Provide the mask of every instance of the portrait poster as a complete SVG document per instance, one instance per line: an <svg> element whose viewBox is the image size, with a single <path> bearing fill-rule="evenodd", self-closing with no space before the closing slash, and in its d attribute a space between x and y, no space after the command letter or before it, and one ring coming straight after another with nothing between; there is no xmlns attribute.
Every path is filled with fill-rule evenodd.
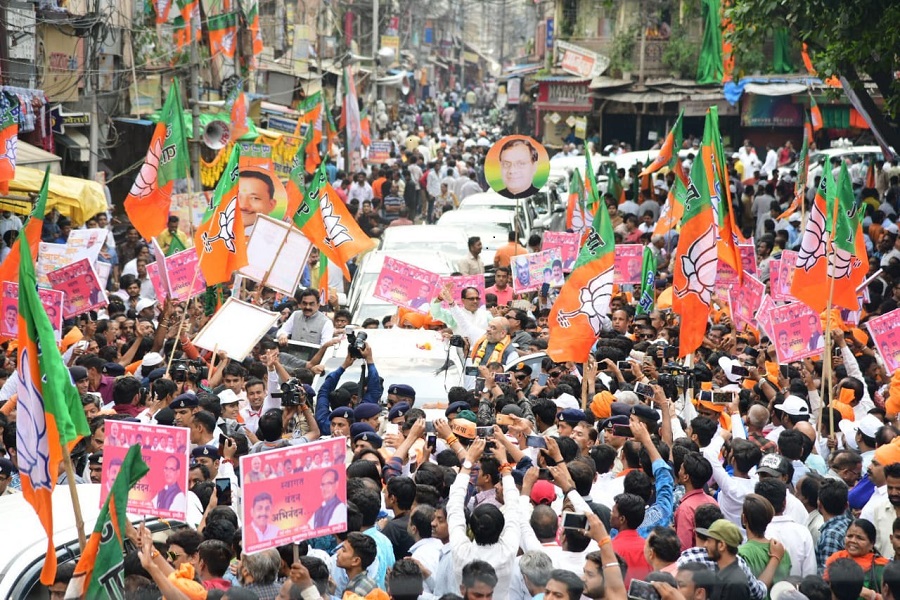
<svg viewBox="0 0 900 600"><path fill-rule="evenodd" d="M731 301L732 318L739 330L748 327L755 327L755 319L765 294L765 285L750 273L745 273L743 282L740 286L735 282L729 293Z"/></svg>
<svg viewBox="0 0 900 600"><path fill-rule="evenodd" d="M253 553L287 544L345 531L347 526L345 443L344 437L318 441L271 451L242 456L240 462L243 520L243 551Z"/></svg>
<svg viewBox="0 0 900 600"><path fill-rule="evenodd" d="M74 229L70 232L65 245L82 251L84 256L88 258L93 265L96 262L103 247L110 233L109 229L92 228L94 229Z"/></svg>
<svg viewBox="0 0 900 600"><path fill-rule="evenodd" d="M485 305L485 280L483 275L463 275L461 276L446 276L439 279L438 289L435 290L434 296L437 296L439 291L448 284L452 285L451 293L456 303L462 304L461 294L463 289L472 287L476 288L481 299L480 303L481 307Z"/></svg>
<svg viewBox="0 0 900 600"><path fill-rule="evenodd" d="M884 361L886 370L889 375L894 373L900 366L900 309L896 309L888 313L870 319L865 324L871 335L876 346Z"/></svg>
<svg viewBox="0 0 900 600"><path fill-rule="evenodd" d="M773 300L784 302L793 302L798 301L796 297L792 295L791 288L793 273L796 267L797 252L786 250L781 253L781 258L776 262L774 259L770 261L770 290Z"/></svg>
<svg viewBox="0 0 900 600"><path fill-rule="evenodd" d="M770 294L765 294L759 308L756 317L756 322L764 334L769 337L772 338L771 317L771 311L777 306L772 298Z"/></svg>
<svg viewBox="0 0 900 600"><path fill-rule="evenodd" d="M174 301L184 302L206 291L206 282L202 272L198 270L198 255L194 248L189 248L164 258L165 270L167 274L170 296ZM163 282L160 276L160 261L147 264L147 273L158 299L163 299L166 295ZM190 287L193 281L193 288Z"/></svg>
<svg viewBox="0 0 900 600"><path fill-rule="evenodd" d="M542 144L527 136L517 135L503 137L493 145L486 155L484 169L485 178L492 190L507 198L516 199L533 196L549 179L550 163L548 153Z"/></svg>
<svg viewBox="0 0 900 600"><path fill-rule="evenodd" d="M248 264L240 270L240 273L275 290L287 295L293 295L297 289L312 248L311 242L298 230L289 223L261 215L249 239L247 248Z"/></svg>
<svg viewBox="0 0 900 600"><path fill-rule="evenodd" d="M225 351L231 360L242 361L275 323L279 315L258 306L231 297L225 303L212 317L193 340L195 346L212 351Z"/></svg>
<svg viewBox="0 0 900 600"><path fill-rule="evenodd" d="M18 334L18 284L14 282L2 282L2 320L0 320L0 335L9 338L15 338ZM61 340L63 313L64 293L50 289L38 288L39 299L49 319L57 341Z"/></svg>
<svg viewBox="0 0 900 600"><path fill-rule="evenodd" d="M201 225L206 212L210 207L213 191L197 192L190 194L186 193L182 194L172 194L169 214L179 217L179 224L178 228L192 239L195 231Z"/></svg>
<svg viewBox="0 0 900 600"><path fill-rule="evenodd" d="M771 312L771 338L776 348L776 352L780 364L785 364L822 354L825 344L824 334L820 318L812 309L802 302L793 302L774 308Z"/></svg>
<svg viewBox="0 0 900 600"><path fill-rule="evenodd" d="M565 282L565 277L563 271L561 254L559 248L548 249L540 252L514 256L511 261L514 292L518 294L538 290L546 283L552 288L561 287Z"/></svg>
<svg viewBox="0 0 900 600"><path fill-rule="evenodd" d="M577 233L546 231L543 235L541 247L544 250L556 248L560 249L564 272L571 272L579 253L581 238L581 234Z"/></svg>
<svg viewBox="0 0 900 600"><path fill-rule="evenodd" d="M283 184L273 170L258 166L241 166L239 172L239 187L238 202L241 212L246 235L250 234L259 217L264 215L279 221L288 221L296 211L299 205L300 198L293 199L289 197Z"/></svg>
<svg viewBox="0 0 900 600"><path fill-rule="evenodd" d="M384 164L389 162L391 157L390 155L393 149L393 144L389 141L372 141L368 151L368 161L373 164Z"/></svg>
<svg viewBox="0 0 900 600"><path fill-rule="evenodd" d="M124 458L131 446L140 445L142 459L151 469L129 492L127 510L130 514L152 516L164 519L185 520L187 512L187 498L190 444L189 439L190 429L183 427L144 424L133 422L107 420L104 426L105 439L103 449L100 503L101 508L106 499Z"/></svg>
<svg viewBox="0 0 900 600"><path fill-rule="evenodd" d="M66 244L55 244L40 242L39 251L35 269L38 286L50 288L51 286L47 274L86 257L91 265L95 264L97 258L90 249ZM99 255L99 245L96 251Z"/></svg>
<svg viewBox="0 0 900 600"><path fill-rule="evenodd" d="M436 297L440 276L437 274L389 257L385 257L382 267L375 285L374 297L422 314L427 314L432 300Z"/></svg>
<svg viewBox="0 0 900 600"><path fill-rule="evenodd" d="M738 244L738 249L741 257L742 269L744 274L758 275L758 267L755 248L751 237L751 242L747 244ZM718 266L717 282L721 282L730 284L738 282L738 274L732 267L723 261L719 261Z"/></svg>
<svg viewBox="0 0 900 600"><path fill-rule="evenodd" d="M634 285L641 283L641 278L643 262L643 252L644 246L639 244L620 244L615 246L614 267L614 282L619 285L631 284Z"/></svg>
<svg viewBox="0 0 900 600"><path fill-rule="evenodd" d="M63 317L67 319L89 311L104 307L108 304L106 294L100 286L99 280L93 268L86 257L52 272L47 275L53 289L65 293Z"/></svg>

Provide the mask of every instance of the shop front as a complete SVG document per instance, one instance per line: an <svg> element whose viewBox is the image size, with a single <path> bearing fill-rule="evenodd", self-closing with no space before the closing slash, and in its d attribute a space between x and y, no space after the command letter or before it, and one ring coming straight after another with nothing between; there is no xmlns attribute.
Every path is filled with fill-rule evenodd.
<svg viewBox="0 0 900 600"><path fill-rule="evenodd" d="M582 140L596 125L590 121L593 108L593 96L589 86L592 78L586 78L567 75L537 77L538 89L537 100L534 105L535 111L535 135L540 137L547 149L556 149L562 146L566 137L572 132Z"/></svg>

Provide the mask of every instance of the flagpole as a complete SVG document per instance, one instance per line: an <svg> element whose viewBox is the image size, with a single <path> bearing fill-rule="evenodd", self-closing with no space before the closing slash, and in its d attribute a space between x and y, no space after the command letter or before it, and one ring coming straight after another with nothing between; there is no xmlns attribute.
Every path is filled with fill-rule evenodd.
<svg viewBox="0 0 900 600"><path fill-rule="evenodd" d="M589 363L590 362L586 361L582 364L583 368L582 372L581 399L581 409L586 412L587 408L588 386L588 380L587 375L589 367L588 368Z"/></svg>
<svg viewBox="0 0 900 600"><path fill-rule="evenodd" d="M200 271L200 266L204 257L206 256L205 248L200 248L197 264L191 283L188 289L190 295L193 291ZM182 314L176 333L175 342L176 346L179 342L180 336L188 311L186 307ZM170 371L175 352L175 347L174 345L169 355L166 370L166 374ZM189 297L188 304L191 302Z"/></svg>
<svg viewBox="0 0 900 600"><path fill-rule="evenodd" d="M84 523L75 478L75 471L69 450L67 444L61 442L62 455L66 473L68 486L72 500L73 509L80 551L83 553L86 545L86 538L84 530Z"/></svg>

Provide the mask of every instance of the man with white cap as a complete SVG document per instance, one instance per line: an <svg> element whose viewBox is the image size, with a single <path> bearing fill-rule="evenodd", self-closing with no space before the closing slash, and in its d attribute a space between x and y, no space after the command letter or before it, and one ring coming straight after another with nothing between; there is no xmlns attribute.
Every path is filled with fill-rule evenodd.
<svg viewBox="0 0 900 600"><path fill-rule="evenodd" d="M156 301L148 298L141 298L135 307L135 314L137 319L144 319L152 321L155 328L157 324L156 319Z"/></svg>
<svg viewBox="0 0 900 600"><path fill-rule="evenodd" d="M793 394L787 396L782 403L774 404L774 409L778 411L776 415L781 422L781 426L774 428L765 438L771 440L777 443L778 437L782 431L793 428L795 423L802 421L808 421L810 417L810 412L808 403L802 398Z"/></svg>
<svg viewBox="0 0 900 600"><path fill-rule="evenodd" d="M236 393L230 389L225 389L218 393L221 410L221 414L217 421L217 427L227 435L231 437L240 425L239 421L240 415L239 410L240 399Z"/></svg>
<svg viewBox="0 0 900 600"><path fill-rule="evenodd" d="M862 470L866 472L874 456L876 445L876 436L879 429L885 424L874 415L868 414L858 421L850 421L844 418L839 422L838 426L844 437L845 446L859 451L862 459Z"/></svg>

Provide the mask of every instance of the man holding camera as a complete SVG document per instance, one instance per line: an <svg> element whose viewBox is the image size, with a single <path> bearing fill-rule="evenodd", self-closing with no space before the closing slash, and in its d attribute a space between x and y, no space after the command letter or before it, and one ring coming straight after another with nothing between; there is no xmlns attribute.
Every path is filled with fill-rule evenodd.
<svg viewBox="0 0 900 600"><path fill-rule="evenodd" d="M315 419L323 435L331 435L331 430L329 416L332 410L339 407L330 405L331 395L346 370L352 366L359 359L365 360L367 372L365 389L360 404L369 403L379 404L383 391L383 384L374 363L371 345L364 339L355 336L356 343L350 343L348 347L348 353L342 365L327 375L324 379L319 389L316 401L315 412ZM340 343L340 338L325 342L326 346ZM359 332L354 335L359 337Z"/></svg>

